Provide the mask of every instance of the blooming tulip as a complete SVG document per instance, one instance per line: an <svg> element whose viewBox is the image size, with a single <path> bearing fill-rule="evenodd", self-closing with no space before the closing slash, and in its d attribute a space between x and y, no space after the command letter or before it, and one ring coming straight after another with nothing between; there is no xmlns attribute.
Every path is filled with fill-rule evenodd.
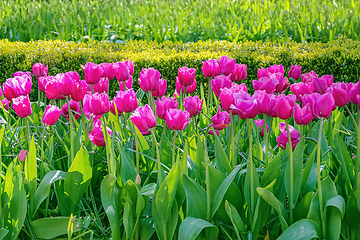
<svg viewBox="0 0 360 240"><path fill-rule="evenodd" d="M72 100L77 101L82 101L84 97L86 92L87 92L87 85L86 81L82 80L78 82L74 82L73 89L73 91L71 95Z"/></svg>
<svg viewBox="0 0 360 240"><path fill-rule="evenodd" d="M2 97L3 93L1 86L0 84L0 99Z"/></svg>
<svg viewBox="0 0 360 240"><path fill-rule="evenodd" d="M276 73L281 73L283 76L285 72L284 69L283 65L279 64L281 65L273 65L268 68L268 70L271 74Z"/></svg>
<svg viewBox="0 0 360 240"><path fill-rule="evenodd" d="M238 92L240 93L233 93L234 99L235 104L230 107L235 110L236 110L236 113L241 119L254 118L257 116L258 112L258 104L256 99L256 95L252 96L246 92L242 91Z"/></svg>
<svg viewBox="0 0 360 240"><path fill-rule="evenodd" d="M121 100L117 97L114 97L114 99L110 101L110 112L114 114L115 115L116 115L116 111L117 109L117 114L120 115L122 114L122 109L118 106L120 106L119 100ZM116 107L115 109L115 105L116 103Z"/></svg>
<svg viewBox="0 0 360 240"><path fill-rule="evenodd" d="M273 106L275 103L275 99L274 95L270 95L268 94L264 91L257 90L254 95L257 99L258 107L258 113L261 114L266 114L269 116L271 116L273 110Z"/></svg>
<svg viewBox="0 0 360 240"><path fill-rule="evenodd" d="M332 76L327 75L323 75L323 76L319 78L315 78L313 81L313 86L316 92L320 94L324 94L328 88L332 85L333 81L333 76L331 75Z"/></svg>
<svg viewBox="0 0 360 240"><path fill-rule="evenodd" d="M1 103L6 110L9 110L10 102L10 101L5 98L1 100Z"/></svg>
<svg viewBox="0 0 360 240"><path fill-rule="evenodd" d="M124 62L128 68L130 76L131 75L135 74L134 73L134 62L129 60L127 60Z"/></svg>
<svg viewBox="0 0 360 240"><path fill-rule="evenodd" d="M257 77L259 80L264 77L268 78L270 75L270 73L268 69L266 68L259 68L257 72Z"/></svg>
<svg viewBox="0 0 360 240"><path fill-rule="evenodd" d="M222 107L224 110L229 111L231 110L231 105L234 104L235 104L233 94L238 92L243 91L247 92L247 89L246 84L240 84L240 85L233 83L231 87L232 88L223 88L219 96L220 102L221 100Z"/></svg>
<svg viewBox="0 0 360 240"><path fill-rule="evenodd" d="M212 77L216 77L219 73L219 64L217 59L209 59L211 60L206 60L203 64L202 71L203 73L206 78Z"/></svg>
<svg viewBox="0 0 360 240"><path fill-rule="evenodd" d="M57 87L58 87L60 92L62 96L70 96L73 91L74 80L72 78L69 74L64 73L60 73L55 76L55 78L57 82Z"/></svg>
<svg viewBox="0 0 360 240"><path fill-rule="evenodd" d="M59 91L58 84L55 78L50 76L51 77L48 77L46 84L44 87L45 91L45 93L48 99L55 99L59 96L57 95L61 95Z"/></svg>
<svg viewBox="0 0 360 240"><path fill-rule="evenodd" d="M95 84L99 82L102 76L103 70L101 66L91 62L87 62L85 66L86 67L82 66L84 70L85 74L85 79L86 83L91 84Z"/></svg>
<svg viewBox="0 0 360 240"><path fill-rule="evenodd" d="M25 162L28 152L27 150L20 150L19 154L18 155L18 160L21 162Z"/></svg>
<svg viewBox="0 0 360 240"><path fill-rule="evenodd" d="M13 73L13 77L18 77L16 76L20 77L24 76L24 75L31 79L32 78L31 74L32 73L27 71L27 72L18 71L18 72Z"/></svg>
<svg viewBox="0 0 360 240"><path fill-rule="evenodd" d="M13 108L17 114L20 118L24 118L31 115L32 113L31 105L30 101L29 96L20 96L18 97L13 99Z"/></svg>
<svg viewBox="0 0 360 240"><path fill-rule="evenodd" d="M291 67L289 71L288 76L290 78L294 78L292 79L298 80L301 76L302 67L298 65L291 65Z"/></svg>
<svg viewBox="0 0 360 240"><path fill-rule="evenodd" d="M288 142L288 135L286 127L286 124L282 122L282 123L279 124L280 132L280 134L276 139L277 142L279 147L283 148L281 149L286 149L286 146ZM294 150L296 146L300 141L300 134L293 126L289 125L290 138L291 140L292 150Z"/></svg>
<svg viewBox="0 0 360 240"><path fill-rule="evenodd" d="M279 82L279 80L275 78L269 79L271 78L266 77L262 77L258 80L253 80L252 83L255 90L263 90L267 93L269 94L273 94L274 93Z"/></svg>
<svg viewBox="0 0 360 240"><path fill-rule="evenodd" d="M314 110L313 115L317 118L329 118L332 112L333 108L334 104L335 106L335 101L333 97L330 93L326 93L322 95L316 95L315 99Z"/></svg>
<svg viewBox="0 0 360 240"><path fill-rule="evenodd" d="M70 109L74 112L73 114L76 120L80 118L80 114L77 113L81 113L80 105L79 102L72 100L69 101L70 105ZM68 106L66 102L62 107L61 109L61 113L66 120L69 120L69 115Z"/></svg>
<svg viewBox="0 0 360 240"><path fill-rule="evenodd" d="M313 117L313 116L309 102L308 104L307 104L302 108L301 109L300 105L296 103L295 108L294 119L296 124L301 125L307 125L312 121Z"/></svg>
<svg viewBox="0 0 360 240"><path fill-rule="evenodd" d="M295 94L297 99L295 100L299 101L300 100L300 96L302 96L306 94L310 94L314 92L314 89L312 83L308 83L298 82L300 83L295 83L290 86L290 90Z"/></svg>
<svg viewBox="0 0 360 240"><path fill-rule="evenodd" d="M222 90L222 89L227 88L231 88L232 84L231 78L229 76L221 75L216 77L214 78L216 79L212 79L211 82L212 89L216 96L219 96Z"/></svg>
<svg viewBox="0 0 360 240"><path fill-rule="evenodd" d="M166 113L165 115L166 123L169 129L172 130L184 130L189 122L190 115L187 111L183 111L179 109L169 109Z"/></svg>
<svg viewBox="0 0 360 240"><path fill-rule="evenodd" d="M129 89L125 91L117 91L117 93L116 97L120 98L119 99L117 103L119 102L118 106L122 111L123 112L129 113L134 111L138 106L137 98L136 94L133 89Z"/></svg>
<svg viewBox="0 0 360 240"><path fill-rule="evenodd" d="M42 120L45 125L50 126L54 125L56 123L60 116L62 111L57 106L53 105L48 105L44 113L43 118Z"/></svg>
<svg viewBox="0 0 360 240"><path fill-rule="evenodd" d="M109 90L109 82L108 78L104 77L106 78L101 78L101 79L98 83L93 85L94 92L103 93L105 92L106 94Z"/></svg>
<svg viewBox="0 0 360 240"><path fill-rule="evenodd" d="M229 113L225 111L221 111L221 108L219 104L218 111L214 116L213 116L211 120L214 128L216 130L221 130L225 128L229 125L231 120L230 117Z"/></svg>
<svg viewBox="0 0 360 240"><path fill-rule="evenodd" d="M259 129L263 128L264 123L264 119L256 119L258 120L254 120L254 121L256 125ZM260 133L260 136L263 137L264 137L264 129L262 129ZM268 133L269 128L268 124L266 124L267 131Z"/></svg>
<svg viewBox="0 0 360 240"><path fill-rule="evenodd" d="M313 83L313 80L316 78L318 78L318 76L314 71L310 71L312 72L306 73L301 75L302 82L305 83Z"/></svg>
<svg viewBox="0 0 360 240"><path fill-rule="evenodd" d="M235 64L235 68L233 72L231 74L231 80L235 82L237 82L241 80L243 80L247 78L247 65L243 64Z"/></svg>
<svg viewBox="0 0 360 240"><path fill-rule="evenodd" d="M102 146L106 146L106 144L102 128L100 120L94 120L93 127L89 134L89 138L95 145L99 147ZM106 129L108 132L111 137L113 133L113 132L110 128L106 127Z"/></svg>
<svg viewBox="0 0 360 240"><path fill-rule="evenodd" d="M227 56L222 56L221 58L220 56L219 67L219 73L224 75L228 75L234 72L235 66L235 59L231 59Z"/></svg>
<svg viewBox="0 0 360 240"><path fill-rule="evenodd" d="M177 109L178 107L178 103L176 98L168 98L164 96L160 99L160 98L157 99L156 104L156 112L157 116L161 119L164 119L165 117L166 111L170 109Z"/></svg>
<svg viewBox="0 0 360 240"><path fill-rule="evenodd" d="M70 76L74 82L76 82L80 81L80 77L77 71L70 71L65 73Z"/></svg>
<svg viewBox="0 0 360 240"><path fill-rule="evenodd" d="M151 129L155 127L156 123L156 118L154 114L149 105L146 104L144 107L140 107L135 110L130 117L130 119L136 126L139 130L141 132L147 132Z"/></svg>
<svg viewBox="0 0 360 240"><path fill-rule="evenodd" d="M115 62L116 75L116 79L119 81L125 81L129 79L130 75L129 69L125 62L118 62L116 64Z"/></svg>
<svg viewBox="0 0 360 240"><path fill-rule="evenodd" d="M214 133L212 129L211 128L208 132L208 134L213 135L214 137ZM218 136L220 135L220 131L217 130L215 131Z"/></svg>
<svg viewBox="0 0 360 240"><path fill-rule="evenodd" d="M50 78L47 76L43 77L39 77L38 80L38 87L39 91L44 92L45 92L45 87L47 83L48 79L52 78L50 76Z"/></svg>
<svg viewBox="0 0 360 240"><path fill-rule="evenodd" d="M140 73L139 84L142 90L147 93L148 92L156 91L158 87L161 75L159 71L155 69L151 68L147 68L149 69L142 69L142 71Z"/></svg>
<svg viewBox="0 0 360 240"><path fill-rule="evenodd" d="M291 118L293 116L293 112L295 105L296 96L294 95L290 95L286 96L284 95L280 95L278 96L277 96L273 109L273 117L278 117L283 120Z"/></svg>
<svg viewBox="0 0 360 240"><path fill-rule="evenodd" d="M335 101L335 105L341 107L343 107L348 104L349 100L347 89L347 85L343 82L341 83L335 83L330 87L328 88L326 92L331 93Z"/></svg>
<svg viewBox="0 0 360 240"><path fill-rule="evenodd" d="M178 69L178 80L181 85L185 87L191 86L193 83L195 79L195 74L196 69L192 68L188 68L185 66Z"/></svg>
<svg viewBox="0 0 360 240"><path fill-rule="evenodd" d="M179 81L177 76L176 81L176 92L179 96L180 94L180 92L185 93L185 88L186 90L186 94L189 94L195 92L197 85L197 83L195 79L194 80L193 84L192 85L187 87L186 89L185 86L182 86Z"/></svg>
<svg viewBox="0 0 360 240"><path fill-rule="evenodd" d="M26 74L21 76L15 76L17 77L7 79L5 83L3 85L3 91L6 98L10 101L14 98L21 96L29 95L31 91L32 83L31 78L27 75Z"/></svg>
<svg viewBox="0 0 360 240"><path fill-rule="evenodd" d="M34 63L32 67L33 75L38 78L38 77L42 77L47 76L48 72L48 66L45 67L45 65L40 63Z"/></svg>
<svg viewBox="0 0 360 240"><path fill-rule="evenodd" d="M133 86L133 80L131 75L128 80L124 81L119 81L119 85L120 91L125 91L125 88L126 86L126 89L131 89ZM125 85L125 87L123 86Z"/></svg>
<svg viewBox="0 0 360 240"><path fill-rule="evenodd" d="M102 75L106 75L102 77L106 77L110 80L114 79L114 78L116 75L116 68L115 64L111 63L101 63L100 65L103 69L104 74Z"/></svg>
<svg viewBox="0 0 360 240"><path fill-rule="evenodd" d="M360 93L358 87L359 84L357 83L353 85L350 90L348 95L349 97L350 102L355 103L353 104L358 104L358 100L360 96Z"/></svg>
<svg viewBox="0 0 360 240"><path fill-rule="evenodd" d="M289 79L285 77L284 78L282 73L275 73L270 75L270 78L275 78L279 80L279 82L276 86L276 91L277 93L281 93L287 89L290 85L288 80Z"/></svg>
<svg viewBox="0 0 360 240"><path fill-rule="evenodd" d="M84 100L84 113L86 109L86 111L94 115L101 115L105 113L109 112L110 108L110 104L109 102L108 95L104 93L98 94L100 93L96 93L92 95L85 95Z"/></svg>
<svg viewBox="0 0 360 240"><path fill-rule="evenodd" d="M190 96L185 98L184 101L184 107L187 112L191 115L191 117L197 116L200 112L202 108L203 103L203 99L200 100L200 99L197 95L193 97Z"/></svg>
<svg viewBox="0 0 360 240"><path fill-rule="evenodd" d="M152 92L152 96L155 97L161 97L165 95L166 93L167 87L167 83L165 79L163 78L162 77L159 81L159 83L158 88L154 91Z"/></svg>

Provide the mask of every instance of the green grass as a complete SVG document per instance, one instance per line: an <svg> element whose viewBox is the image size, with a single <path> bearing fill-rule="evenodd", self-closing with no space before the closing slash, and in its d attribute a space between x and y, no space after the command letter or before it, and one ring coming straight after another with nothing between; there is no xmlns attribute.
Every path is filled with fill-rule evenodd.
<svg viewBox="0 0 360 240"><path fill-rule="evenodd" d="M286 40L305 41L320 41L324 42L335 39L342 35L352 39L358 40L360 31L360 9L356 0L294 0L290 1L270 0L241 0L237 1L223 0L160 0L156 1L142 0L35 0L1 0L0 5L0 38L7 38L13 41L28 41L42 39L59 39L79 41L86 41L90 38L98 40L121 41L132 39L154 40L160 42L167 40L175 41L180 40L184 42L212 39L235 41L246 40L264 40L268 38L272 40L282 38Z"/></svg>

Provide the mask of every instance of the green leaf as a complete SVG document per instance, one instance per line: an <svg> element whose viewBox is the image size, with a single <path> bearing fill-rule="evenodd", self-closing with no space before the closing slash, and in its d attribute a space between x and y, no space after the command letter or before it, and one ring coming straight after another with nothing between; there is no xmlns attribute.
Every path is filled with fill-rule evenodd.
<svg viewBox="0 0 360 240"><path fill-rule="evenodd" d="M200 178L199 181L201 181L203 180L204 172L204 168L202 164L203 163L205 162L205 152L203 144L200 138L201 137L197 138L197 143L196 148L197 146L196 153L196 159L195 163L198 169L200 174Z"/></svg>
<svg viewBox="0 0 360 240"><path fill-rule="evenodd" d="M143 218L145 219L140 219L139 230L141 238L141 240L149 240L154 233L155 232L155 228L153 226L154 223L152 218Z"/></svg>
<svg viewBox="0 0 360 240"><path fill-rule="evenodd" d="M304 219L297 222L288 227L287 230L282 233L277 240L287 240L291 239L302 240L308 240L316 238L319 238L321 235L319 226L313 221L308 219Z"/></svg>
<svg viewBox="0 0 360 240"><path fill-rule="evenodd" d="M54 217L50 218L43 218L33 221L30 222L31 231L35 237L35 238L46 239L52 239L65 234L67 233L68 225L70 218L68 217ZM76 232L81 230L81 228L78 221L74 222L74 227L73 231Z"/></svg>
<svg viewBox="0 0 360 240"><path fill-rule="evenodd" d="M186 196L187 212L186 216L190 217L206 219L207 207L207 202L206 191L197 183L196 182L185 175L183 175L183 186L185 190Z"/></svg>
<svg viewBox="0 0 360 240"><path fill-rule="evenodd" d="M325 239L333 240L337 240L340 239L341 225L341 221L345 213L345 202L343 198L338 195L328 200L325 209L324 216L323 214L325 221Z"/></svg>
<svg viewBox="0 0 360 240"><path fill-rule="evenodd" d="M0 239L3 240L8 233L10 231L4 228L0 228Z"/></svg>
<svg viewBox="0 0 360 240"><path fill-rule="evenodd" d="M164 132L161 136L160 145L160 158L162 163L170 167L172 163L172 149L171 149L169 141Z"/></svg>
<svg viewBox="0 0 360 240"><path fill-rule="evenodd" d="M301 189L303 194L305 194L311 191L313 191L316 185L317 181L316 174L317 169L316 168L316 162L314 165L314 160L317 152L317 148L315 147L308 158L305 164L304 172L303 177ZM315 184L314 182L314 173L315 174ZM315 165L315 169L314 168Z"/></svg>
<svg viewBox="0 0 360 240"><path fill-rule="evenodd" d="M140 189L140 193L145 196L152 196L155 190L156 186L156 184L155 183L151 183L149 184L148 184L144 186Z"/></svg>
<svg viewBox="0 0 360 240"><path fill-rule="evenodd" d="M259 197L258 193L256 192L256 188L261 186L260 185L258 173L255 167L253 162L251 161L252 162L248 162L248 166L247 166L245 179L244 190L245 198L251 214L254 214L255 208L257 204ZM252 204L251 200L251 191L253 191L254 201ZM251 175L250 168L250 163L252 166L252 168L253 170ZM253 184L251 187L251 182L253 182ZM253 179L251 179L251 176L253 176Z"/></svg>
<svg viewBox="0 0 360 240"><path fill-rule="evenodd" d="M281 161L281 152L279 152L272 160L270 163L266 168L261 180L261 185L263 188L275 180L273 179L280 179L281 169L281 165L280 167Z"/></svg>
<svg viewBox="0 0 360 240"><path fill-rule="evenodd" d="M186 217L182 223L181 224L179 230L178 239L195 240L202 230L206 228L209 228L210 232L207 236L210 237L205 239L212 240L216 240L218 235L218 228L209 222L206 221L202 219L199 219L190 217Z"/></svg>
<svg viewBox="0 0 360 240"><path fill-rule="evenodd" d="M231 221L237 235L238 239L242 239L240 238L240 234L243 232L246 232L246 228L244 223L241 217L236 209L232 204L227 201L225 201L225 209Z"/></svg>
<svg viewBox="0 0 360 240"><path fill-rule="evenodd" d="M37 183L37 168L36 155L36 151L34 139L34 135L31 140L29 152L26 158L25 163L25 175L27 182L27 187L30 193L31 199L34 194L36 189Z"/></svg>
<svg viewBox="0 0 360 240"><path fill-rule="evenodd" d="M126 181L131 180L134 182L135 182L136 176L136 168L133 160L131 160L127 153L125 151L123 147L124 146L120 146L120 161L121 165L120 172L121 179L123 183L128 182Z"/></svg>
<svg viewBox="0 0 360 240"><path fill-rule="evenodd" d="M315 193L312 192L308 192L301 200L299 204L298 203L296 207L294 210L294 221L300 220L306 218L308 214L312 200L315 194Z"/></svg>
<svg viewBox="0 0 360 240"><path fill-rule="evenodd" d="M229 174L231 171L231 167L227 156L220 142L219 137L215 134L214 133L215 141L215 161L219 170L223 173L225 173Z"/></svg>
<svg viewBox="0 0 360 240"><path fill-rule="evenodd" d="M133 215L132 206L133 204L130 198L128 196L125 200L125 203L123 215L123 222L127 239L132 239L132 234L134 226Z"/></svg>

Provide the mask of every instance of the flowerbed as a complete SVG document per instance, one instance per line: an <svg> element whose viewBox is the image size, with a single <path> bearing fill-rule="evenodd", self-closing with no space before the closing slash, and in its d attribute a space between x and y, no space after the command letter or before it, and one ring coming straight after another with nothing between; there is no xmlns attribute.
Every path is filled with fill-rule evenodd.
<svg viewBox="0 0 360 240"><path fill-rule="evenodd" d="M177 92L169 91L160 71L153 68L142 69L138 82L140 89L133 89L134 62L130 61L96 64L89 61L83 68L85 80L81 80L77 71L48 76L48 67L39 63L33 65L32 72L17 72L2 85L1 120L0 236L4 239L50 239L54 238L83 239L105 238L120 239L290 239L357 239L360 209L358 205L359 158L360 144L358 140L360 122L354 112L358 105L360 93L358 83L333 82L333 75L320 76L313 71L304 74L301 66L293 64L286 76L283 65L274 65L257 70L257 79L252 81L253 92L242 82L248 78L247 67L226 56L207 61L202 64L202 73L208 82L208 90L195 81L196 69L185 67L177 68ZM37 78L38 100L30 101L29 95L33 89L32 77ZM114 98L109 99L109 82L115 82L119 89ZM200 96L193 94L197 88Z"/></svg>

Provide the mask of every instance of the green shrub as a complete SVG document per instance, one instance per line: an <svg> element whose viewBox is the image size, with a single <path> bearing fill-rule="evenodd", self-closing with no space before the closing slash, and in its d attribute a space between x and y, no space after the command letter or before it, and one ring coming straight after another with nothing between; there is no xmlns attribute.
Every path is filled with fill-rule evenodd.
<svg viewBox="0 0 360 240"><path fill-rule="evenodd" d="M5 40L0 40L0 81L3 82L17 71L31 71L33 63L42 62L49 65L49 74L55 74L68 71L78 71L82 79L84 74L81 65L85 65L89 61L97 63L130 60L135 62L134 87L138 87L137 79L142 68L152 67L160 71L162 75L168 82L168 89L167 94L171 94L174 90L178 67L186 66L196 68L196 78L199 84L203 83L206 88L206 80L203 76L201 69L203 60L214 58L220 58L220 56L227 55L232 58L236 58L236 63L248 64L248 77L246 81L247 85L251 88L251 80L256 79L257 68L267 67L273 64L283 64L286 72L287 72L292 64L300 64L303 68L303 73L313 70L320 75L329 74L334 75L334 81L358 81L360 66L360 41L349 40L341 38L337 40L325 43L302 43L278 41L274 42L249 41L233 43L226 41L201 41L193 43L171 42L165 42L161 43L141 41L127 41L120 44L105 42L90 41L86 43L80 43L60 41L12 42ZM115 79L110 85L112 95L119 87ZM32 96L37 96L36 90L33 90Z"/></svg>

